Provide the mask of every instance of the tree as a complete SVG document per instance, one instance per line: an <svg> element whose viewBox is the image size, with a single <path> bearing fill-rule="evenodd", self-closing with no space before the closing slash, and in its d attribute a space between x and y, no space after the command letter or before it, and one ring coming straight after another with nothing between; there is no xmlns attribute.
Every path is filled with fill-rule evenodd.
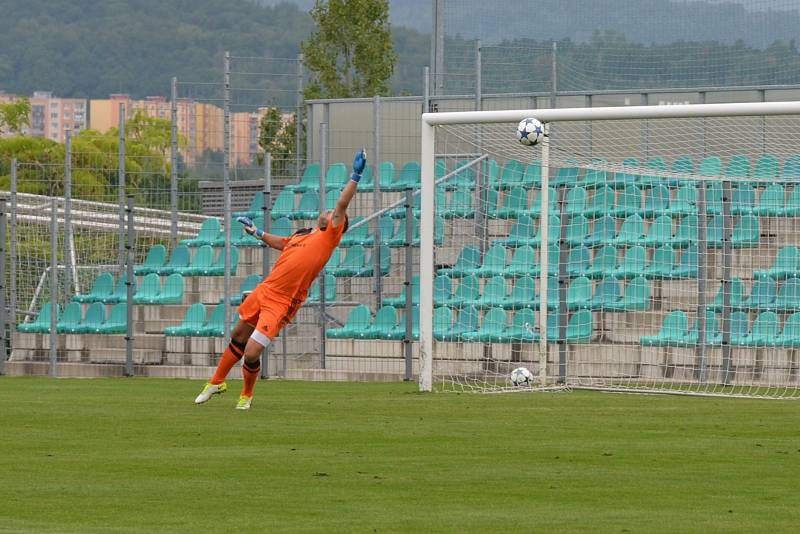
<svg viewBox="0 0 800 534"><path fill-rule="evenodd" d="M394 51L388 20L389 12L388 0L317 0L310 13L317 26L317 31L301 45L306 64L314 74L314 78L305 91L306 98L342 98L387 95L390 89L389 81L392 75L397 57Z"/></svg>
<svg viewBox="0 0 800 534"><path fill-rule="evenodd" d="M259 145L265 152L269 152L272 159L271 169L274 176L288 176L294 162L296 151L296 129L297 125L296 114L292 114L288 120L284 120L283 116L277 108L273 107L268 109L260 122Z"/></svg>
<svg viewBox="0 0 800 534"><path fill-rule="evenodd" d="M29 100L25 97L9 103L0 104L0 134L5 133L20 133L24 127L29 125L29 119L31 108Z"/></svg>

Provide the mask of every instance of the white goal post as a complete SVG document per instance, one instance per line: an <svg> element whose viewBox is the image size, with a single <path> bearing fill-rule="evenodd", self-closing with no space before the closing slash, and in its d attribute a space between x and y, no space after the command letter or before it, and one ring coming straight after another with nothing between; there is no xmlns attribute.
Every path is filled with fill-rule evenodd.
<svg viewBox="0 0 800 534"><path fill-rule="evenodd" d="M517 145L513 135L517 122L528 117L535 117L554 131L552 141L555 145L561 140L559 128L562 123L582 122L590 125L608 121L655 121L663 119L695 119L702 120L716 118L789 116L796 120L800 114L800 102L784 102L610 107L555 109L531 109L461 112L423 113L421 117L421 148L420 165L422 178L420 216L420 322L419 391L432 391L434 384L434 363L436 359L434 333L434 281L436 277L435 238L434 230L437 213L437 156L437 129L444 127L464 128L478 133L482 128L498 125L509 132L508 142ZM553 199L548 198L551 177L551 144L547 136L537 148L537 163L541 165L540 189L542 242L538 252L541 266L549 265L547 240L549 233L547 226L549 218L547 210ZM543 301L538 305L541 312L536 322L542 332L537 338L545 357L537 362L543 369L532 368L533 376L539 375L542 386L546 386L544 368L547 364L547 274L542 274L539 289ZM476 159L483 155L481 141L474 143ZM620 172L619 164L609 163L608 173ZM586 172L589 164L582 160L582 172ZM515 146L513 150L523 150L527 147ZM476 138L481 139L483 134L475 133Z"/></svg>

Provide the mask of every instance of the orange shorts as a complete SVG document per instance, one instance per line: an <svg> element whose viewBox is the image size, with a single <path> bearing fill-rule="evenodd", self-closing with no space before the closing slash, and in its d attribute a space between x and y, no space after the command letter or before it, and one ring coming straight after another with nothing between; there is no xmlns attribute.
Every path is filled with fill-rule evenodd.
<svg viewBox="0 0 800 534"><path fill-rule="evenodd" d="M254 335L250 336L263 345L276 337L282 328L292 320L302 304L302 300L290 298L260 283L255 290L251 292L238 308L239 315L242 320L255 327Z"/></svg>

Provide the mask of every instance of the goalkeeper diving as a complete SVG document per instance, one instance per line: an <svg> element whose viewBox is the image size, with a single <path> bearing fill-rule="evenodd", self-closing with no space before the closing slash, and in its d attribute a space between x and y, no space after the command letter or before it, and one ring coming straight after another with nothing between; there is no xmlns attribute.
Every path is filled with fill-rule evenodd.
<svg viewBox="0 0 800 534"><path fill-rule="evenodd" d="M242 370L244 385L236 409L246 410L251 408L254 387L260 372L262 352L293 318L307 297L310 286L326 264L348 227L347 208L355 194L366 164L366 153L363 149L356 153L353 164L351 179L343 189L334 209L323 212L318 218L316 227L299 230L287 238L267 233L255 226L251 219L243 217L236 219L245 226L245 231L261 240L266 245L281 252L269 275L247 296L238 309L240 319L231 332L231 342L223 353L214 374L194 401L198 404L206 402L214 395L227 392L226 378L232 367L243 358Z"/></svg>

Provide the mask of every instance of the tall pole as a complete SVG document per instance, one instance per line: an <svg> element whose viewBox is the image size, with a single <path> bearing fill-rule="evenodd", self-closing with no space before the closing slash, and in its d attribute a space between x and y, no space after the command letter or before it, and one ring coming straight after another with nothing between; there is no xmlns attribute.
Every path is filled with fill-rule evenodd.
<svg viewBox="0 0 800 534"><path fill-rule="evenodd" d="M128 196L126 204L127 226L127 237L125 245L126 257L125 265L127 278L126 283L126 334L125 339L126 343L125 376L134 376L133 359L134 331L133 305L134 291L134 273L133 269L134 259L135 238L134 213L134 196Z"/></svg>
<svg viewBox="0 0 800 534"><path fill-rule="evenodd" d="M10 226L10 306L11 310L12 324L16 324L17 310L17 282L16 278L17 274L17 250L16 246L17 238L16 226L17 210L17 160L12 158L11 165L10 194L11 209Z"/></svg>
<svg viewBox="0 0 800 534"><path fill-rule="evenodd" d="M550 107L554 110L557 106L557 90L558 86L557 81L557 42L553 41L552 44L551 67L551 100Z"/></svg>
<svg viewBox="0 0 800 534"><path fill-rule="evenodd" d="M230 303L231 263L231 207L230 184L230 70L230 53L226 51L224 58L224 84L223 107L224 119L224 138L223 185L224 207L225 242L223 251L224 257L224 301L227 307ZM230 316L226 311L224 323L224 336L226 341L230 341Z"/></svg>
<svg viewBox="0 0 800 534"><path fill-rule="evenodd" d="M440 95L444 94L444 39L445 35L444 22L445 0L434 0L433 5L434 10L433 14L432 53L431 64L433 68L433 80L434 84L432 89L434 95Z"/></svg>
<svg viewBox="0 0 800 534"><path fill-rule="evenodd" d="M479 112L482 108L482 55L481 40L477 39L475 42L475 110Z"/></svg>
<svg viewBox="0 0 800 534"><path fill-rule="evenodd" d="M426 113L431 111L430 102L430 66L425 66L423 70L423 108L421 112Z"/></svg>
<svg viewBox="0 0 800 534"><path fill-rule="evenodd" d="M320 368L326 369L326 330L325 281L325 271L323 269L322 276L318 278L319 298L320 332ZM328 159L327 155L328 135L327 122L323 121L320 126L320 204L323 209L326 195L325 186L325 179L327 172L327 167ZM327 112L325 118L327 121Z"/></svg>
<svg viewBox="0 0 800 534"><path fill-rule="evenodd" d="M65 271L64 282L64 288L65 302L70 302L72 294L72 283L77 294L80 290L77 279L77 271L73 268L75 264L75 256L74 243L71 220L72 175L72 150L71 133L68 129L66 133L65 144L65 166L64 189L64 267Z"/></svg>
<svg viewBox="0 0 800 534"><path fill-rule="evenodd" d="M126 126L125 105L120 102L119 107L118 131L119 136L118 159L118 207L119 213L118 248L118 265L122 274L125 264L125 229L126 195L126 168L125 164L126 156L126 138L125 134Z"/></svg>
<svg viewBox="0 0 800 534"><path fill-rule="evenodd" d="M57 264L57 240L58 224L57 220L58 210L57 205L58 201L55 197L51 197L50 243L50 302L51 310L49 340L50 344L49 351L50 364L49 369L49 375L53 377L57 376L57 333L58 287Z"/></svg>
<svg viewBox="0 0 800 534"><path fill-rule="evenodd" d="M412 379L412 359L413 323L413 289L412 285L413 273L413 209L412 190L409 186L405 191L405 231L405 328L404 349L405 365L404 380L409 381Z"/></svg>
<svg viewBox="0 0 800 534"><path fill-rule="evenodd" d="M170 238L173 251L178 243L178 148L178 124L177 101L177 77L171 78L171 145L170 168L170 200L171 222Z"/></svg>
<svg viewBox="0 0 800 534"><path fill-rule="evenodd" d="M380 186L380 154L381 150L380 135L381 109L381 102L380 97L376 95L373 100L373 158L375 173L374 171L373 208L375 212L379 211L382 206L382 196ZM382 301L382 278L380 270L381 248L382 237L380 234L380 220L378 219L375 224L375 241L373 247L373 274L375 282L375 291L376 309L380 308Z"/></svg>
<svg viewBox="0 0 800 534"><path fill-rule="evenodd" d="M6 287L5 283L6 269L6 225L7 221L6 204L6 199L0 199L0 375L4 375L4 363L7 357L8 347L8 341L6 335L8 325L8 317L6 313Z"/></svg>
<svg viewBox="0 0 800 534"><path fill-rule="evenodd" d="M295 175L296 181L299 181L302 172L301 167L302 162L301 149L304 108L304 57L302 53L297 56L297 78L296 101L295 132Z"/></svg>
<svg viewBox="0 0 800 534"><path fill-rule="evenodd" d="M542 141L542 155L541 170L542 188L540 193L541 203L540 228L541 239L540 248L540 299L539 322L540 339L539 350L539 378L541 385L545 385L547 376L548 342L547 321L548 317L548 286L549 264L549 185L549 139L546 135ZM545 134L549 129L549 125L545 124Z"/></svg>
<svg viewBox="0 0 800 534"><path fill-rule="evenodd" d="M271 205L271 189L272 185L271 166L271 156L270 152L265 150L264 157L264 173L265 183L264 183L262 212L263 224L263 230L269 234L271 226L271 217L269 213ZM269 270L270 260L271 254L270 247L262 247L262 277L266 277ZM264 351L264 362L261 368L261 378L267 378L269 375L269 363L272 344L269 344Z"/></svg>

